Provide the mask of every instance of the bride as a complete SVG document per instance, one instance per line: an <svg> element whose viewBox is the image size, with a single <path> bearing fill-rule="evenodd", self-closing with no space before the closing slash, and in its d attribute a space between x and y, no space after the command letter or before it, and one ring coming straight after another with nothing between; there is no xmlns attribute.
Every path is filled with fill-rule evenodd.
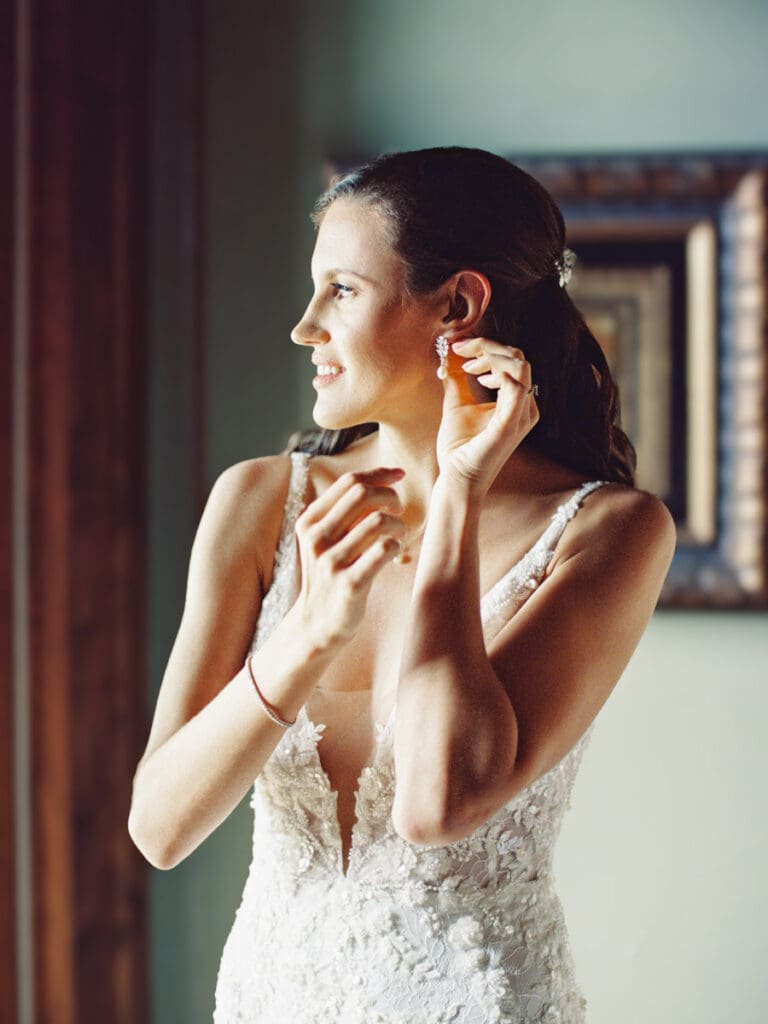
<svg viewBox="0 0 768 1024"><path fill-rule="evenodd" d="M562 913L547 880L553 847L584 739L634 651L655 606L674 548L674 524L661 501L634 488L634 451L619 425L616 388L602 352L567 293L571 264L562 215L545 189L514 164L488 153L455 147L388 155L338 180L316 204L311 300L291 336L315 366L315 433L297 436L290 451L226 468L213 487L193 546L184 614L161 687L147 747L135 775L129 831L150 864L168 870L184 859L254 790L254 860L221 964L216 995L216 1021L485 1021L582 1020L584 1001L575 983ZM382 927L397 950L410 949L407 972L381 960Z"/></svg>

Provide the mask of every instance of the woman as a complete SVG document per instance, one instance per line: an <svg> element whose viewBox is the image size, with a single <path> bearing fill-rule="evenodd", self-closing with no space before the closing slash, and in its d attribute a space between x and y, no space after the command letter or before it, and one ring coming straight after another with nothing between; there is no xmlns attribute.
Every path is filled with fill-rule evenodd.
<svg viewBox="0 0 768 1024"><path fill-rule="evenodd" d="M448 148L387 155L343 178L317 201L312 300L291 336L317 366L314 418L322 430L284 454L232 465L215 482L194 542L184 615L160 693L147 749L137 771L129 829L140 849L156 867L171 868L196 848L251 789L255 817L253 862L219 970L214 1021L269 1024L583 1021L585 1001L575 981L562 910L551 879L553 847L592 722L622 673L652 613L672 555L675 531L663 503L633 487L634 451L617 423L617 393L603 354L566 292L570 266L562 216L548 193L519 167L484 151Z"/></svg>

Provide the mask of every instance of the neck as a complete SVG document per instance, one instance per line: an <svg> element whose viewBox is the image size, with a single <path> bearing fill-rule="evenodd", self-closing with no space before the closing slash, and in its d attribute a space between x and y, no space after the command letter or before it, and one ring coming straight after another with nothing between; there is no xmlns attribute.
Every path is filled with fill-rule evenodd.
<svg viewBox="0 0 768 1024"><path fill-rule="evenodd" d="M436 401L433 409L427 395L423 395L419 403L406 403L404 407L415 412L398 420L379 420L379 429L359 442L369 450L369 466L399 467L405 470L405 476L393 486L400 498L403 509L402 519L408 533L420 531L425 521L433 488L439 474L436 452L436 441L443 403ZM580 475L565 469L524 443L515 451L501 470L494 487L508 494L529 495L541 491L555 490L571 485L570 477L578 480Z"/></svg>
<svg viewBox="0 0 768 1024"><path fill-rule="evenodd" d="M439 474L435 445L437 428L406 431L381 422L378 431L371 436L371 464L392 467L397 466L405 469L405 477L393 486L400 497L404 511L402 518L408 532L419 531L425 520L433 487ZM510 457L499 474L492 489L498 492L521 497L577 486L584 477L573 470L566 470L532 447L522 444Z"/></svg>
<svg viewBox="0 0 768 1024"><path fill-rule="evenodd" d="M381 423L374 437L374 458L376 465L405 469L405 476L395 486L403 507L403 521L408 531L418 530L425 520L432 490L438 475L438 464L435 449L437 426L433 424L423 424L415 431Z"/></svg>

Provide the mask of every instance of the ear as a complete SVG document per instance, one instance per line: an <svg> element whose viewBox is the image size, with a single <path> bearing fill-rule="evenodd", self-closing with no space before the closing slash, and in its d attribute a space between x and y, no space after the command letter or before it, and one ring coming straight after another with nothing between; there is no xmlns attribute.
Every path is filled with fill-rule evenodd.
<svg viewBox="0 0 768 1024"><path fill-rule="evenodd" d="M450 327L457 333L472 335L482 320L492 295L492 289L488 278L478 271L464 270L454 275L446 282L448 311L443 318L443 323Z"/></svg>

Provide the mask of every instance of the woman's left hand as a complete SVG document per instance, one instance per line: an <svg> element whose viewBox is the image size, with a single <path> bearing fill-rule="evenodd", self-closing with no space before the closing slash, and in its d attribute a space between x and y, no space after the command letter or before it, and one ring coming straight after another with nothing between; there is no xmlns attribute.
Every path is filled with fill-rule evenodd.
<svg viewBox="0 0 768 1024"><path fill-rule="evenodd" d="M441 475L456 477L483 495L488 491L502 467L540 418L533 392L531 367L521 350L492 340L476 337L453 344L449 352L442 417L437 437L437 457ZM475 378L483 387L497 391L497 401L483 402L469 377Z"/></svg>

